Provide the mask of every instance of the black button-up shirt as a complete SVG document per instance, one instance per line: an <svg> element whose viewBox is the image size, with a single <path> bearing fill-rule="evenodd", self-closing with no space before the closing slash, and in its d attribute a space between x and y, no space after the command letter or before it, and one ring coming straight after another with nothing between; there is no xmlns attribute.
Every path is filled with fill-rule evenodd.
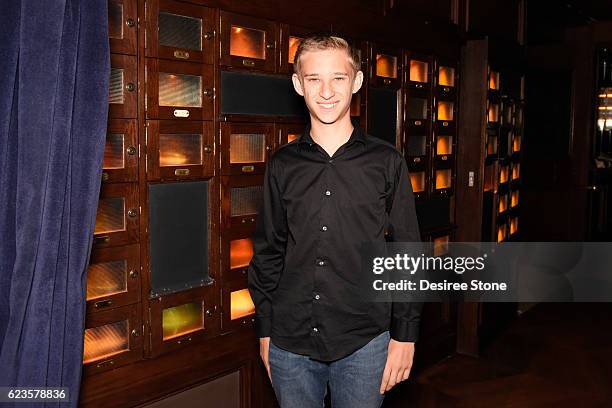
<svg viewBox="0 0 612 408"><path fill-rule="evenodd" d="M323 361L330 361L345 357L363 346L380 333L389 329L392 338L399 341L417 341L422 303L388 303L364 302L356 282L361 269L360 245L365 242L385 242L385 229L394 241L415 242L420 241L413 194L406 163L401 153L394 146L366 134L356 126L348 141L330 157L324 149L312 140L308 127L300 138L279 148L268 161L264 182L263 199L253 239L254 254L248 270L249 289L256 308L256 330L259 337L270 337L274 344L289 351Z"/></svg>

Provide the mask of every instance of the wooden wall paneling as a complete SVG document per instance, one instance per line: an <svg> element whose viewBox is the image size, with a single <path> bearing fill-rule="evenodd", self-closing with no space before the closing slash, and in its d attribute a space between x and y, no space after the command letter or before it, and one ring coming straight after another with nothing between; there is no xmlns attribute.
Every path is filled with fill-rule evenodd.
<svg viewBox="0 0 612 408"><path fill-rule="evenodd" d="M118 183L116 184L103 184L101 188L95 227L93 248L99 248L138 242L139 209L137 191L135 184L129 183Z"/></svg>

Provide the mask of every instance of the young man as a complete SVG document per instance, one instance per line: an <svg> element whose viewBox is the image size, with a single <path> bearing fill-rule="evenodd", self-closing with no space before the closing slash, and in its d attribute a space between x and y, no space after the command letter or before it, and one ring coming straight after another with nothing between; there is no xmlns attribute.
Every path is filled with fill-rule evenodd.
<svg viewBox="0 0 612 408"><path fill-rule="evenodd" d="M361 270L360 245L364 242L385 242L385 229L395 241L420 241L413 196L405 159L394 147L353 127L350 118L351 95L358 92L363 81L358 53L343 39L333 36L313 36L303 40L295 55L293 82L296 92L303 96L310 113L310 124L299 139L281 147L268 162L264 184L263 203L253 238L254 254L248 271L249 287L256 309L256 330L260 340L260 353L272 382L278 400L282 408L322 407L328 381L333 408L368 408L381 406L385 391L409 377L418 331L421 303L380 303L363 301L358 283Z"/></svg>

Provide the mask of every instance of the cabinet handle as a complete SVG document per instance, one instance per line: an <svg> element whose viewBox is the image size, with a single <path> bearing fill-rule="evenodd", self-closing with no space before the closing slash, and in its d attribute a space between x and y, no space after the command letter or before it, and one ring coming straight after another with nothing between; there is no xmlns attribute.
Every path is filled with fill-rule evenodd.
<svg viewBox="0 0 612 408"><path fill-rule="evenodd" d="M204 148L204 152L207 153L211 153L212 151L212 147L209 145L205 145Z"/></svg>
<svg viewBox="0 0 612 408"><path fill-rule="evenodd" d="M94 303L94 307L97 309L99 309L111 306L112 304L112 300L110 299L106 299L108 300L98 301Z"/></svg>
<svg viewBox="0 0 612 408"><path fill-rule="evenodd" d="M129 155L135 155L136 153L136 147L132 146L128 146L126 150L126 153Z"/></svg>
<svg viewBox="0 0 612 408"><path fill-rule="evenodd" d="M131 332L131 335L134 337L139 337L140 334L138 330L137 329L133 329Z"/></svg>
<svg viewBox="0 0 612 408"><path fill-rule="evenodd" d="M126 21L126 25L129 27L134 27L135 25L135 20L131 18L127 18Z"/></svg>
<svg viewBox="0 0 612 408"><path fill-rule="evenodd" d="M127 83L125 87L128 92L133 92L136 88L135 84L130 82L128 83Z"/></svg>
<svg viewBox="0 0 612 408"><path fill-rule="evenodd" d="M137 278L138 276L138 272L134 270L131 270L129 273L129 277L133 279Z"/></svg>
<svg viewBox="0 0 612 408"><path fill-rule="evenodd" d="M137 215L137 210L135 209L129 209L127 215L131 218L135 218Z"/></svg>
<svg viewBox="0 0 612 408"><path fill-rule="evenodd" d="M209 31L210 32L206 32L203 37L204 37L205 40L210 40L212 39L214 35L213 33Z"/></svg>
<svg viewBox="0 0 612 408"><path fill-rule="evenodd" d="M213 94L212 90L207 88L203 91L204 96L211 97Z"/></svg>

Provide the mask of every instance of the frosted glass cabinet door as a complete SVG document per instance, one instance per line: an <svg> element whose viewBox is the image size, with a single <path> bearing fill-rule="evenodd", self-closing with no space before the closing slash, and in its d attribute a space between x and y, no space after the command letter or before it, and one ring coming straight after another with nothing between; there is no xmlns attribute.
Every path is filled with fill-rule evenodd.
<svg viewBox="0 0 612 408"><path fill-rule="evenodd" d="M397 49L373 45L372 50L371 72L370 85L378 87L391 87L389 88L399 89L401 85L403 72L402 68L402 54L401 50Z"/></svg>
<svg viewBox="0 0 612 408"><path fill-rule="evenodd" d="M140 287L139 246L135 244L125 246L95 249L92 252L87 272L87 313L111 309L133 303L138 302L140 298Z"/></svg>
<svg viewBox="0 0 612 408"><path fill-rule="evenodd" d="M137 0L108 0L109 41L111 53L136 55L137 45Z"/></svg>
<svg viewBox="0 0 612 408"><path fill-rule="evenodd" d="M214 94L213 69L212 65L170 61L154 59L147 59L148 92L147 97L147 119L204 120L213 120Z"/></svg>
<svg viewBox="0 0 612 408"><path fill-rule="evenodd" d="M214 126L212 121L182 121L148 120L148 134L147 147L148 171L147 176L149 180L178 180L194 178L210 177L214 175L215 158L214 139Z"/></svg>
<svg viewBox="0 0 612 408"><path fill-rule="evenodd" d="M260 174L264 172L267 159L274 146L274 128L273 124L257 123L245 123L227 122L221 124L222 145L222 174L242 175L243 174Z"/></svg>
<svg viewBox="0 0 612 408"><path fill-rule="evenodd" d="M111 54L111 69L109 81L109 118L137 118L137 60L135 56Z"/></svg>
<svg viewBox="0 0 612 408"><path fill-rule="evenodd" d="M147 24L148 45L146 50L147 56L179 61L188 61L209 64L214 64L214 50L215 32L214 9L171 0L153 0L147 3L147 11L148 15Z"/></svg>
<svg viewBox="0 0 612 408"><path fill-rule="evenodd" d="M275 22L222 11L220 13L221 18L220 65L229 66L245 69L252 69L263 71L276 72L277 25Z"/></svg>
<svg viewBox="0 0 612 408"><path fill-rule="evenodd" d="M87 313L84 335L83 368L83 374L87 376L114 369L126 365L143 358L143 340L141 303L137 303L109 310L105 310Z"/></svg>
<svg viewBox="0 0 612 408"><path fill-rule="evenodd" d="M100 191L95 223L94 234L93 248L113 246L136 242L138 235L138 226L139 214L138 199L134 183L117 183L115 184L103 184Z"/></svg>
<svg viewBox="0 0 612 408"><path fill-rule="evenodd" d="M136 138L136 119L109 119L107 129L103 162L102 182L106 183L134 181L137 181L138 150L138 146Z"/></svg>

